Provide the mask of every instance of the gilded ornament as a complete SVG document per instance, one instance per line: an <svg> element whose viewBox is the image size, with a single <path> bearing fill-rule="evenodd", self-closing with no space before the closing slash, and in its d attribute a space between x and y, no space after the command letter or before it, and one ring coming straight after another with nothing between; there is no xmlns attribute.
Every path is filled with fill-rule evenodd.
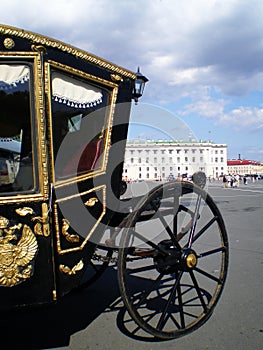
<svg viewBox="0 0 263 350"><path fill-rule="evenodd" d="M32 276L33 272L33 264L32 262L35 257L38 250L38 246L36 238L29 226L19 223L13 226L9 226L9 220L3 217L0 217L0 286L12 287L26 280ZM19 242L18 239L21 234Z"/></svg>
<svg viewBox="0 0 263 350"><path fill-rule="evenodd" d="M33 45L35 44L31 45L31 48L33 51L46 53L47 50L46 49L43 45Z"/></svg>
<svg viewBox="0 0 263 350"><path fill-rule="evenodd" d="M95 205L98 200L96 197L91 197L93 198L89 198L85 203L86 206L91 207Z"/></svg>
<svg viewBox="0 0 263 350"><path fill-rule="evenodd" d="M82 260L80 260L72 269L67 266L66 266L62 264L59 266L59 270L64 273L70 276L75 275L76 275L77 272L81 270L84 266L84 264Z"/></svg>
<svg viewBox="0 0 263 350"><path fill-rule="evenodd" d="M12 49L15 45L14 40L11 38L7 38L4 40L4 44L5 48L10 49Z"/></svg>
<svg viewBox="0 0 263 350"><path fill-rule="evenodd" d="M34 229L35 234L40 235L47 237L50 235L49 221L48 212L48 206L46 203L42 203L42 217L40 216L34 217L33 216L32 221L38 221L35 226Z"/></svg>
<svg viewBox="0 0 263 350"><path fill-rule="evenodd" d="M32 208L28 207L21 207L23 208L19 208L15 210L17 214L21 216L25 216L29 214L31 215L34 214L34 210Z"/></svg>
<svg viewBox="0 0 263 350"><path fill-rule="evenodd" d="M79 241L79 236L77 235L70 234L67 232L69 228L70 224L68 220L64 219L62 221L62 232L63 236L67 239L66 240L72 243L78 243Z"/></svg>
<svg viewBox="0 0 263 350"><path fill-rule="evenodd" d="M122 82L123 80L123 79L120 75L116 74L111 74L111 79L116 82Z"/></svg>

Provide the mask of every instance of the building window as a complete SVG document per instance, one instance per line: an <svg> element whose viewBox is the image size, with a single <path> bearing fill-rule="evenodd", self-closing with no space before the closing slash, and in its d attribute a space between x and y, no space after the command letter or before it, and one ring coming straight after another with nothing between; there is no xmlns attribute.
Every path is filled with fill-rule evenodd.
<svg viewBox="0 0 263 350"><path fill-rule="evenodd" d="M221 158L221 162L224 162L224 158L222 156Z"/></svg>
<svg viewBox="0 0 263 350"><path fill-rule="evenodd" d="M177 163L180 163L180 157L177 157Z"/></svg>
<svg viewBox="0 0 263 350"><path fill-rule="evenodd" d="M192 161L194 164L195 160L195 157L192 157Z"/></svg>
<svg viewBox="0 0 263 350"><path fill-rule="evenodd" d="M188 162L188 157L185 157L185 162Z"/></svg>
<svg viewBox="0 0 263 350"><path fill-rule="evenodd" d="M141 158L138 158L138 163L141 163Z"/></svg>
<svg viewBox="0 0 263 350"><path fill-rule="evenodd" d="M134 159L132 157L130 160L131 163L134 163Z"/></svg>
<svg viewBox="0 0 263 350"><path fill-rule="evenodd" d="M172 154L173 152L173 150L171 149L169 149L169 154Z"/></svg>

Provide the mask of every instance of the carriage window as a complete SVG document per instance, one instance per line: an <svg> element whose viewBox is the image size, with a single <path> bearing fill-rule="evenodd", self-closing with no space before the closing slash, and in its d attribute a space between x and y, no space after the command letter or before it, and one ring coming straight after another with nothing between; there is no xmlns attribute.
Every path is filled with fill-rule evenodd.
<svg viewBox="0 0 263 350"><path fill-rule="evenodd" d="M55 163L55 173L56 179L61 179L83 174L100 169L102 165L103 159L104 140L106 117L106 112L109 99L109 93L106 89L96 86L77 77L73 77L57 71L51 71L52 87L52 106L53 140L53 147Z"/></svg>
<svg viewBox="0 0 263 350"><path fill-rule="evenodd" d="M32 153L31 130L30 101L30 69L29 65L19 64L4 64L0 63L0 104L1 108L0 119L0 195L7 194L11 192L26 192L34 189Z"/></svg>

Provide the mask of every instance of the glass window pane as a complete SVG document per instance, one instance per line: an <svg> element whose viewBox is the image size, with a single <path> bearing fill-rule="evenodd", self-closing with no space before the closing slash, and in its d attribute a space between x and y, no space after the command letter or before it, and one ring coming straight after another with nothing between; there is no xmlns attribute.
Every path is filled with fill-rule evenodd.
<svg viewBox="0 0 263 350"><path fill-rule="evenodd" d="M55 175L56 179L62 179L87 173L101 168L103 159L102 155L104 148L104 140L107 115L107 107L109 100L109 92L105 89L86 82L77 77L68 76L67 74L54 71L51 72L52 96L52 107L53 146L55 165Z"/></svg>
<svg viewBox="0 0 263 350"><path fill-rule="evenodd" d="M32 150L31 125L30 98L30 66L25 64L7 64L0 63L0 104L1 108L0 121L0 191L1 195L13 192L25 192L33 190L35 186L33 173Z"/></svg>

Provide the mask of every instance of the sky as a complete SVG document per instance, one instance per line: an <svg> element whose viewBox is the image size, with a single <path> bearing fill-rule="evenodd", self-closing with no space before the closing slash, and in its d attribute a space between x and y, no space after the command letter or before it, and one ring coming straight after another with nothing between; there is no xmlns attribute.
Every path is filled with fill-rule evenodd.
<svg viewBox="0 0 263 350"><path fill-rule="evenodd" d="M142 73L149 79L138 105L132 108L132 120L129 137L143 139L178 138L173 132L179 124L188 127L187 137L205 141L211 140L216 143L226 143L228 147L228 158L239 158L263 161L263 0L92 0L44 0L1 0L0 23L18 27L60 40L108 60L133 71L139 66Z"/></svg>

